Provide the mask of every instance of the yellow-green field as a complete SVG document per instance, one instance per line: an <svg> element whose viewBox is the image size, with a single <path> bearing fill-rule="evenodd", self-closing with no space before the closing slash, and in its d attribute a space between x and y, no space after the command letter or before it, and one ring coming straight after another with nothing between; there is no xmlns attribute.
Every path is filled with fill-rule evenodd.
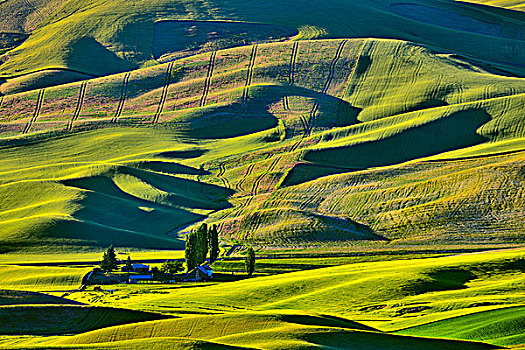
<svg viewBox="0 0 525 350"><path fill-rule="evenodd" d="M103 287L115 289L113 293L93 291L93 287L67 295L62 301L46 301L54 306L25 306L19 303L1 308L11 314L31 311L33 326L26 322L10 328L11 333L2 332L0 346L11 348L114 348L123 349L184 347L197 342L200 348L234 347L263 349L304 348L351 348L355 346L367 349L476 349L515 346L525 343L522 330L525 319L524 269L525 253L523 249L505 250L431 258L352 263L331 267L258 277L229 282L121 285ZM61 310L70 314L67 322L56 322L53 329L44 328L45 321ZM80 324L70 321L87 310L88 304L95 310ZM170 315L177 317L158 321L140 321L137 317L165 317ZM32 329L32 337L17 335L15 329ZM105 328L102 321L126 324ZM86 332L83 328L99 328ZM35 295L26 295L28 302ZM79 302L87 305L70 305ZM42 335L55 333L53 337Z"/></svg>
<svg viewBox="0 0 525 350"><path fill-rule="evenodd" d="M525 14L522 0L335 0L317 1L295 0L0 0L0 349L474 349L525 348ZM157 272L155 283L124 284L130 273L106 274L96 268L106 247L115 247L120 257L160 268L166 260L183 260L186 235L203 223L217 224L220 237L220 259L212 264L215 279L206 283L184 282L184 276ZM244 255L249 245L256 249L257 262L253 276L244 273Z"/></svg>
<svg viewBox="0 0 525 350"><path fill-rule="evenodd" d="M431 245L442 244L509 245L523 243L523 161L525 80L495 75L452 57L404 41L367 39L275 43L217 51L131 72L38 91L5 96L0 112L4 114L0 186L3 252L29 249L42 252L67 251L113 245L146 249L180 249L183 245L178 236L191 223L206 221L218 223L224 240L249 242L265 247L348 246L354 244L389 245L418 244Z"/></svg>

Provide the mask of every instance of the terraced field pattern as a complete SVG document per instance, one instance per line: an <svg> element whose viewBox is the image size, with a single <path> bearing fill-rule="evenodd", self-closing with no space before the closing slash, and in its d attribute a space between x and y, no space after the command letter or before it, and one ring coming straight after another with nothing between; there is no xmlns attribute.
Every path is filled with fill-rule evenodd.
<svg viewBox="0 0 525 350"><path fill-rule="evenodd" d="M354 0L243 0L0 0L0 321L0 348L85 348L254 348L473 349L524 346L525 142L525 2L516 0ZM245 246L253 246L259 257L255 277L232 282L169 286L119 286L110 293L97 295L85 280L103 250L111 245L153 261L183 256L186 234L203 223L218 225L223 259L214 266L219 273L240 273Z"/></svg>

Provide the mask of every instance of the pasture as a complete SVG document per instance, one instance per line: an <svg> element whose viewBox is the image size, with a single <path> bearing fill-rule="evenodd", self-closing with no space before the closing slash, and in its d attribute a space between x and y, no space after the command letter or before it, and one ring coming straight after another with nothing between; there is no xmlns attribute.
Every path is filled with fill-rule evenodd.
<svg viewBox="0 0 525 350"><path fill-rule="evenodd" d="M0 345L12 348L91 348L136 348L143 344L154 344L160 348L204 342L204 347L223 346L267 349L323 346L334 347L357 343L368 349L393 348L478 349L522 344L521 325L523 321L523 263L525 259L523 248L418 259L359 262L294 272L261 275L232 282L120 285L105 287L115 289L113 293L96 292L92 288L72 293L64 299L70 305L38 306L11 305L18 312L33 312L40 309L46 318L35 317L34 322L42 322L52 314L47 309L76 314L89 307L77 303L90 305L93 309L83 323L69 323L52 337L42 337L38 327L30 326L36 334L30 338L13 335L3 337ZM89 320L130 323L106 328L102 323L91 324ZM168 314L177 318L145 322L135 317L167 317ZM107 313L107 317L95 317L99 312ZM112 312L117 312L123 319L115 318ZM60 332L78 335L61 335Z"/></svg>

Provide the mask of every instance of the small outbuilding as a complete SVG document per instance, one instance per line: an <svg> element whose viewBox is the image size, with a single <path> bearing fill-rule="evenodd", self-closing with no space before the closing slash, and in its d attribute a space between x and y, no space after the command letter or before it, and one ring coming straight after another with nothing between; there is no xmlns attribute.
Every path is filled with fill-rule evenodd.
<svg viewBox="0 0 525 350"><path fill-rule="evenodd" d="M185 281L207 281L212 279L213 272L212 268L205 264L203 265L197 266L196 268L187 273L185 277Z"/></svg>

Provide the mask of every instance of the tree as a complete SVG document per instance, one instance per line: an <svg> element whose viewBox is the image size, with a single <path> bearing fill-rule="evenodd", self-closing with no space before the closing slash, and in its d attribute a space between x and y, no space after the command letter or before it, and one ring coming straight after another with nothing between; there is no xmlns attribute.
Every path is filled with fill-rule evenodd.
<svg viewBox="0 0 525 350"><path fill-rule="evenodd" d="M252 247L248 247L248 248L245 259L245 265L246 271L250 276L253 274L255 266L255 253Z"/></svg>
<svg viewBox="0 0 525 350"><path fill-rule="evenodd" d="M196 252L196 264L198 265L204 263L206 259L208 251L208 228L206 223L202 223L199 227L196 232L197 239L196 240L197 247Z"/></svg>
<svg viewBox="0 0 525 350"><path fill-rule="evenodd" d="M128 254L128 257L126 263L126 270L129 272L131 272L133 268L130 256Z"/></svg>
<svg viewBox="0 0 525 350"><path fill-rule="evenodd" d="M186 260L186 267L188 271L193 270L196 266L205 262L208 250L208 232L207 225L203 222L196 231L193 231L188 234L186 238L185 256Z"/></svg>
<svg viewBox="0 0 525 350"><path fill-rule="evenodd" d="M183 270L183 266L182 262L178 261L165 261L162 265L160 269L161 272L168 274L174 274L182 271Z"/></svg>
<svg viewBox="0 0 525 350"><path fill-rule="evenodd" d="M210 263L212 263L217 259L219 252L219 242L217 226L215 224L210 227L210 228L208 232L208 241L209 251Z"/></svg>
<svg viewBox="0 0 525 350"><path fill-rule="evenodd" d="M185 257L186 263L186 267L187 271L189 271L193 270L196 266L197 265L196 260L196 252L195 254L196 246L196 233L193 231L186 236Z"/></svg>
<svg viewBox="0 0 525 350"><path fill-rule="evenodd" d="M100 265L100 266L104 271L108 272L113 270L117 268L117 263L116 254L114 249L112 245L110 248L109 247L105 253L104 251L103 259Z"/></svg>

